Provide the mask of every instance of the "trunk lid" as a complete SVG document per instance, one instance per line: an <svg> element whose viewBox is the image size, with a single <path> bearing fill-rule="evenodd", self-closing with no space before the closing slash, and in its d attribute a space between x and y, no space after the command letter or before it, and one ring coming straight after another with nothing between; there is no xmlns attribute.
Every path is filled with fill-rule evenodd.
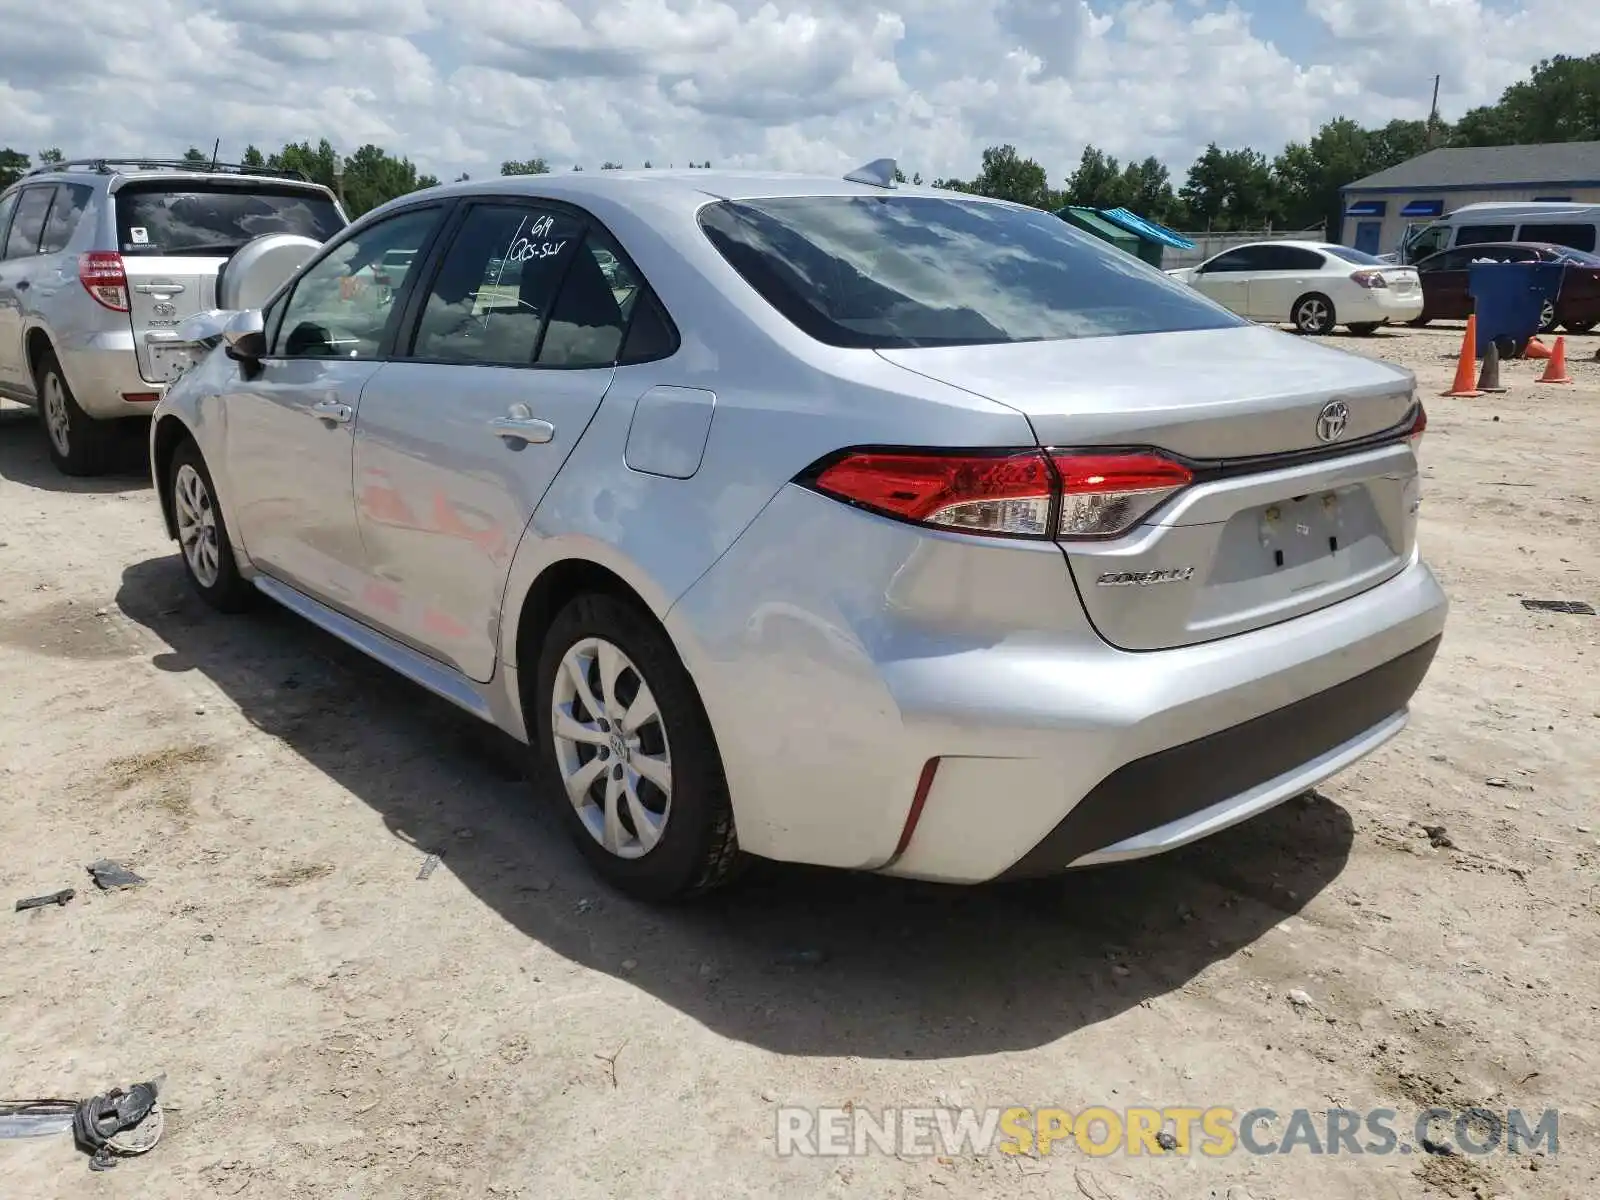
<svg viewBox="0 0 1600 1200"><path fill-rule="evenodd" d="M1068 568L1090 619L1105 640L1127 650L1148 650L1190 645L1288 620L1365 591L1400 572L1414 556L1418 487L1415 447L1404 440L1359 444L1405 426L1414 409L1414 379L1408 372L1272 330L1249 328L1002 345L879 352L890 362L1016 408L1027 416L1041 445L1049 447L1153 447L1188 461L1197 480L1122 537L1099 542L1062 542ZM1332 434L1329 407L1344 417L1342 429Z"/></svg>
<svg viewBox="0 0 1600 1200"><path fill-rule="evenodd" d="M1380 272L1389 287L1399 295L1408 297L1418 294L1421 288L1420 276L1412 267L1395 266L1381 268Z"/></svg>
<svg viewBox="0 0 1600 1200"><path fill-rule="evenodd" d="M126 256L123 261L127 278L129 314L141 376L150 382L169 383L191 364L196 350L178 336L177 326L187 318L215 307L216 286L219 272L226 260L223 256L185 257Z"/></svg>

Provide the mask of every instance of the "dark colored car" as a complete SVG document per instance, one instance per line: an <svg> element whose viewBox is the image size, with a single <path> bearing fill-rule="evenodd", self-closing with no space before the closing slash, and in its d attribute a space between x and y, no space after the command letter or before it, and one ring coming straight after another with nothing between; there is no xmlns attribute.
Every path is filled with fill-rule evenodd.
<svg viewBox="0 0 1600 1200"><path fill-rule="evenodd" d="M1560 291L1554 303L1547 303L1541 316L1540 333L1549 332L1559 325L1570 333L1587 333L1600 323L1600 255L1554 244L1538 243L1483 243L1459 247L1434 254L1415 264L1421 277L1424 296L1424 312L1410 324L1420 326L1432 320L1463 320L1472 312L1473 302L1469 292L1469 270L1472 263L1560 262L1567 264Z"/></svg>

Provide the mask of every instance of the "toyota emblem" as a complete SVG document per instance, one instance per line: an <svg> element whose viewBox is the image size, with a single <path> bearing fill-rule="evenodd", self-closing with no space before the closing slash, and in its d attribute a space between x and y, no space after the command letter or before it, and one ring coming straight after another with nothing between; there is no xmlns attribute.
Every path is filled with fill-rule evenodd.
<svg viewBox="0 0 1600 1200"><path fill-rule="evenodd" d="M1348 405L1340 399L1328 403L1320 410L1316 423L1316 434L1319 440L1325 443L1331 443L1338 440L1344 435L1349 419Z"/></svg>

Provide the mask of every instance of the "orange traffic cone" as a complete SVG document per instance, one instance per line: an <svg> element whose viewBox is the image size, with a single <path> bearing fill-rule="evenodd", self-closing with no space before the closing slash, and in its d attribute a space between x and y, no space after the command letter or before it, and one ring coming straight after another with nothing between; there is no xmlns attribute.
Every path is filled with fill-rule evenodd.
<svg viewBox="0 0 1600 1200"><path fill-rule="evenodd" d="M1453 384L1450 390L1442 394L1447 397L1470 398L1484 394L1475 387L1475 373L1476 319L1475 315L1469 315L1458 359L1458 364Z"/></svg>
<svg viewBox="0 0 1600 1200"><path fill-rule="evenodd" d="M1568 373L1566 367L1565 341L1563 336L1558 336L1556 340L1544 373L1537 382L1549 384L1572 384L1573 380Z"/></svg>
<svg viewBox="0 0 1600 1200"><path fill-rule="evenodd" d="M1533 337L1527 342L1523 352L1523 357L1529 359L1550 359L1552 352L1537 337Z"/></svg>

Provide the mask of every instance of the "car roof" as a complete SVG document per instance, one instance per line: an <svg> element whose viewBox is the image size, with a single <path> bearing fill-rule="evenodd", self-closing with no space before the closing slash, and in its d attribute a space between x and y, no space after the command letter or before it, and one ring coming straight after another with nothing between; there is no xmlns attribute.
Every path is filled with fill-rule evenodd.
<svg viewBox="0 0 1600 1200"><path fill-rule="evenodd" d="M631 197L648 197L652 204L680 203L691 211L718 199L736 201L787 197L926 196L1005 205L1005 201L909 184L886 188L823 175L764 171L668 169L574 171L510 176L440 185L409 196L438 196L525 195L567 200L580 206L589 200L602 199L626 205Z"/></svg>

